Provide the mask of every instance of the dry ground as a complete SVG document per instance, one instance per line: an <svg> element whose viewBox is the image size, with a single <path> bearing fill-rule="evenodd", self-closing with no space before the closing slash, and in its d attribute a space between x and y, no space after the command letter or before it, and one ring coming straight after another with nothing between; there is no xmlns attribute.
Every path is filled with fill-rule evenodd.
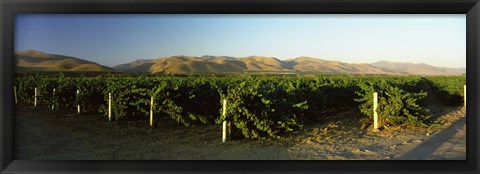
<svg viewBox="0 0 480 174"><path fill-rule="evenodd" d="M256 160L288 160L295 159L324 160L328 159L343 160L373 159L377 160L416 159L445 159L466 160L466 130L465 117L466 111L464 107L437 107L434 116L444 125L425 128L413 128L387 127L379 132L373 132L371 126L362 125L360 115L354 110L333 115L323 123L305 126L303 130L288 134L286 140L267 140L263 141L247 140L231 140L224 144L221 143L221 125L211 125L188 128L177 126L162 126L152 129L148 127L148 120L142 121L119 123L107 122L102 116L83 114L78 116L72 112L50 111L45 105L35 108L31 106L18 105L16 109L15 123L15 158L33 160L167 160L227 159Z"/></svg>

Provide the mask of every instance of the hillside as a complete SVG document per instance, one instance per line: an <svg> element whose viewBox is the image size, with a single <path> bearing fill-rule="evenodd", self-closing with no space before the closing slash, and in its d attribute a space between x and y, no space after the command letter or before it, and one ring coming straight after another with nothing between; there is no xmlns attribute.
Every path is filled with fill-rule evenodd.
<svg viewBox="0 0 480 174"><path fill-rule="evenodd" d="M260 72L277 73L311 73L334 74L363 74L367 75L371 74L388 75L462 75L466 73L466 68L455 68L435 67L424 63L418 64L382 61L369 64L365 63L351 63L307 57L302 57L286 60L280 60L274 57L254 56L239 58L224 56L216 56L208 55L199 57L182 55L178 56L173 56L155 59L139 59L129 63L120 64L112 68L100 65L97 63L74 57L55 54L50 54L34 50L19 51L15 53L16 70L21 72L42 71L116 71L130 73L167 73L179 74L202 73L256 73Z"/></svg>
<svg viewBox="0 0 480 174"><path fill-rule="evenodd" d="M182 56L173 56L168 58L158 59L153 64L148 72L153 73L192 73L196 72L217 73L233 72L256 71L283 71L282 64L280 60L274 58L270 58L253 56L239 59L235 58L226 57L204 56L200 57Z"/></svg>
<svg viewBox="0 0 480 174"><path fill-rule="evenodd" d="M154 62L154 60L150 60L140 59L133 62L129 63L122 64L112 67L116 70L124 72L145 72L145 70L149 70L153 64Z"/></svg>
<svg viewBox="0 0 480 174"><path fill-rule="evenodd" d="M465 73L466 69L461 69L438 67L425 64L402 63L382 61L370 64L364 63L360 64L346 63L338 61L326 60L308 57L300 57L293 59L283 61L273 57L252 56L241 58L237 58L222 56L205 56L199 57L183 56L174 56L152 60L139 60L129 63L120 65L113 67L117 70L125 72L163 73L171 73L175 74L190 73L222 73L245 72L297 73L315 73L338 74L376 74L399 75L461 75Z"/></svg>
<svg viewBox="0 0 480 174"><path fill-rule="evenodd" d="M112 68L105 66L100 65L94 62L89 61L74 57L67 56L54 54L50 54L34 50L27 50L23 51L15 52L15 57L16 71L26 72L31 71L115 71Z"/></svg>
<svg viewBox="0 0 480 174"><path fill-rule="evenodd" d="M353 64L345 63L337 61L329 61L315 58L305 57L301 57L294 59L287 62L288 67L296 71L305 72L318 72L338 74L393 74L396 73L385 69L374 67L368 64Z"/></svg>
<svg viewBox="0 0 480 174"><path fill-rule="evenodd" d="M389 61L380 61L378 62L370 64L375 67L386 69L403 74L418 75L461 75L467 72L465 68L454 68L436 67L423 63L416 64L412 63L389 62L387 62Z"/></svg>

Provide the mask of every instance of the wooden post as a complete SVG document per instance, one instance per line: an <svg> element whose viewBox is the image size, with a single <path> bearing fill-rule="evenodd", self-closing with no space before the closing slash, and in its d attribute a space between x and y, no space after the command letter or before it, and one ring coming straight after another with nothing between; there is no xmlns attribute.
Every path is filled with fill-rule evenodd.
<svg viewBox="0 0 480 174"><path fill-rule="evenodd" d="M18 104L17 97L16 87L14 85L14 92L15 104Z"/></svg>
<svg viewBox="0 0 480 174"><path fill-rule="evenodd" d="M376 110L377 108L378 98L378 94L379 93L375 92L373 94L373 105L374 121L374 130L377 130L379 127L378 114Z"/></svg>
<svg viewBox="0 0 480 174"><path fill-rule="evenodd" d="M222 136L222 143L225 143L226 141L226 134L227 128L226 113L226 104L227 100L223 100L223 116L224 122L223 120Z"/></svg>
<svg viewBox="0 0 480 174"><path fill-rule="evenodd" d="M80 105L78 103L77 108L77 115L79 115L81 111L80 109ZM79 93L80 95L79 90L77 90L76 95L77 100L78 102Z"/></svg>
<svg viewBox="0 0 480 174"><path fill-rule="evenodd" d="M112 101L111 100L111 93L109 93L109 101L108 116L110 122L111 120L111 105Z"/></svg>
<svg viewBox="0 0 480 174"><path fill-rule="evenodd" d="M37 88L35 88L35 92L34 101L34 107L36 107L37 103Z"/></svg>
<svg viewBox="0 0 480 174"><path fill-rule="evenodd" d="M467 100L466 95L467 97L466 85L464 85L464 106L466 106Z"/></svg>
<svg viewBox="0 0 480 174"><path fill-rule="evenodd" d="M152 95L151 99L150 108L150 127L153 127L153 102L154 98Z"/></svg>
<svg viewBox="0 0 480 174"><path fill-rule="evenodd" d="M55 102L54 96L55 92L55 88L53 88L52 99L53 97L52 104L52 108L51 106L52 112L54 110Z"/></svg>

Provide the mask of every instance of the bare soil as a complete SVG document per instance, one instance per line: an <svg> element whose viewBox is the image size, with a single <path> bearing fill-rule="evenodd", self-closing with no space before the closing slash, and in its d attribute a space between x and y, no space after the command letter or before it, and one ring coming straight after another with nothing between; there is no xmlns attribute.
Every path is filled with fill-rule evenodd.
<svg viewBox="0 0 480 174"><path fill-rule="evenodd" d="M45 106L34 106L17 105L15 119L15 158L25 160L290 160L294 159L309 160L386 160L420 159L425 160L435 159L466 160L466 111L464 107L436 107L432 115L441 125L421 128L417 127L385 127L379 132L372 131L372 126L363 121L363 117L355 109L330 116L323 122L305 126L302 130L287 134L285 140L249 140L245 139L229 140L225 144L221 144L221 125L210 125L191 127L187 128L175 125L160 124L159 128L150 128L148 120L115 123L109 122L102 115L86 114L76 115L74 111L51 111Z"/></svg>

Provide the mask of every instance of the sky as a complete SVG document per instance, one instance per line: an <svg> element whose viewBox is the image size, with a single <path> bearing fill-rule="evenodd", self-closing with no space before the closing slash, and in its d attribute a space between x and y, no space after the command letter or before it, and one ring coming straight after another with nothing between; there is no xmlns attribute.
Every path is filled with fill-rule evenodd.
<svg viewBox="0 0 480 174"><path fill-rule="evenodd" d="M76 57L96 62L103 65L110 66L131 62L138 59L153 59L178 55L201 56L206 55L244 57L253 55L275 57L282 60L304 56L353 63L371 63L383 60L395 62L426 63L434 66L458 68L466 68L466 14L434 14L424 15L402 14L395 15L377 14L349 15L319 14L176 14L22 14L15 17L15 51L31 49L53 54L59 54Z"/></svg>

